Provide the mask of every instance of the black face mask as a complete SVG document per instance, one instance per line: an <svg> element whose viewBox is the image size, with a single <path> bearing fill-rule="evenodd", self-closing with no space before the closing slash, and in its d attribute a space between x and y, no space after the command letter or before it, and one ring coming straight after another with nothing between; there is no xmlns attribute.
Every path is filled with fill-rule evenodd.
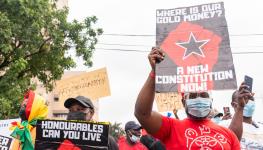
<svg viewBox="0 0 263 150"><path fill-rule="evenodd" d="M67 120L86 120L86 113L78 111L74 112L69 112L67 118Z"/></svg>

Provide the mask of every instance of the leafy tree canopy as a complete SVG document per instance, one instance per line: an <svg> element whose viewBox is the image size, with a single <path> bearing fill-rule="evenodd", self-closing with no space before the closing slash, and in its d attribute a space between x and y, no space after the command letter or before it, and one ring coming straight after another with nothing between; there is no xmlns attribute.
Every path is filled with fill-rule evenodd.
<svg viewBox="0 0 263 150"><path fill-rule="evenodd" d="M49 0L1 0L0 3L0 119L16 117L18 116L20 102L23 98L23 93L30 88L34 88L33 78L37 79L42 82L48 91L52 90L53 86L52 85L53 81L60 79L65 69L69 69L75 67L76 65L69 53L70 48L73 46L77 57L82 57L86 66L92 66L92 62L91 59L95 44L97 43L97 37L102 34L102 29L93 27L97 20L96 16L88 17L82 22L75 21L69 22L67 21L68 9L56 9L55 1Z"/></svg>

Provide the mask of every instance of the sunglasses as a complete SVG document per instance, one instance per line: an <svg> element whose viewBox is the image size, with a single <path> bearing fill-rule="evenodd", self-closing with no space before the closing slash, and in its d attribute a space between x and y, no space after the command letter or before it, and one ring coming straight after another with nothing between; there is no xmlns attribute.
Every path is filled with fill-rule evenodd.
<svg viewBox="0 0 263 150"><path fill-rule="evenodd" d="M205 98L210 98L209 93L205 92L202 92L198 93L186 93L184 96L185 99L194 99L198 97Z"/></svg>

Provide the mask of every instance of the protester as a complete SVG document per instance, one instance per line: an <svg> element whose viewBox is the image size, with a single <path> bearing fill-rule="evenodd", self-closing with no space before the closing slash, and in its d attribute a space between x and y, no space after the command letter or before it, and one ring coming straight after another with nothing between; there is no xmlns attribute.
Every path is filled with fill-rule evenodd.
<svg viewBox="0 0 263 150"><path fill-rule="evenodd" d="M24 99L22 103L20 108L19 115L21 119L21 123L19 122L13 122L12 125L11 130L14 130L11 134L11 136L15 138L15 141L13 142L11 150L33 150L36 136L36 130L35 126L38 119L44 119L47 117L48 111L47 101L41 96L30 90L25 94Z"/></svg>
<svg viewBox="0 0 263 150"><path fill-rule="evenodd" d="M78 96L75 98L68 98L64 103L64 105L69 111L67 118L67 120L82 120L91 121L95 111L94 110L94 106L91 100L90 99L83 96Z"/></svg>
<svg viewBox="0 0 263 150"><path fill-rule="evenodd" d="M64 102L64 106L69 110L69 113L67 117L67 120L80 120L91 121L95 111L94 106L91 100L90 99L83 96L78 96L74 98L69 98ZM108 141L108 150L118 150L119 148L116 142L113 137L109 135Z"/></svg>
<svg viewBox="0 0 263 150"><path fill-rule="evenodd" d="M240 144L235 134L230 130L224 127L218 125L212 122L208 117L209 114L212 107L212 100L210 96L207 92L193 93L185 93L182 99L183 104L185 107L187 115L187 119L181 120L165 117L156 112L152 111L153 104L155 92L155 67L156 63L162 61L164 58L164 54L160 48L154 47L148 56L148 58L152 68L152 70L147 80L139 94L136 102L135 109L135 115L138 120L141 124L144 129L155 137L161 140L165 145L167 150L182 149L229 149L235 150L240 149Z"/></svg>
<svg viewBox="0 0 263 150"><path fill-rule="evenodd" d="M223 115L224 114L218 111L218 110L214 108L215 109L212 109L208 117L214 122L217 124L222 120Z"/></svg>
<svg viewBox="0 0 263 150"><path fill-rule="evenodd" d="M133 121L130 121L125 124L125 129L126 137L121 137L118 142L120 150L147 150L147 148L140 142L141 130L141 126L137 124Z"/></svg>
<svg viewBox="0 0 263 150"><path fill-rule="evenodd" d="M250 99L244 107L243 114L243 134L241 140L241 149L244 150L251 150L249 149L258 150L263 150L263 125L259 123L255 123L257 122L252 119L255 109L255 102L254 97L250 97ZM236 111L237 111L238 95L238 91L235 91L234 93L233 91L231 105L234 109ZM231 120L228 120L220 122L220 125L227 126L229 126Z"/></svg>

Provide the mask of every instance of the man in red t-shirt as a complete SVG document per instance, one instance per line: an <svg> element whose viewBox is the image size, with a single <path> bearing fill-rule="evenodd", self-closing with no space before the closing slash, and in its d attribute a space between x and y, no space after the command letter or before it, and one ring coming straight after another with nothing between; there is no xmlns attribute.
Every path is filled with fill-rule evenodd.
<svg viewBox="0 0 263 150"><path fill-rule="evenodd" d="M182 102L185 107L186 111L188 117L184 120L173 119L171 118L165 117L160 114L151 110L153 105L155 90L154 92L155 82L155 67L156 63L162 61L164 58L164 53L160 48L154 47L148 56L148 58L152 68L152 71L149 76L147 80L139 94L137 100L135 107L135 115L138 120L141 124L144 129L155 137L161 140L165 145L167 150L173 150L177 149L180 150L187 149L191 150L200 149L216 149L221 150L225 149L230 150L240 150L240 144L236 135L230 130L214 123L208 119L208 117L212 107L212 99L207 92L195 93L187 93L183 95ZM238 95L245 97L251 93L240 93L244 95ZM240 115L244 108L240 108L240 112L236 113ZM233 121L237 120L236 119L235 114L233 117ZM242 99L244 102L244 98ZM238 127L241 125L237 125Z"/></svg>
<svg viewBox="0 0 263 150"><path fill-rule="evenodd" d="M126 137L121 137L118 142L119 148L121 150L147 150L147 148L140 142L141 130L141 126L137 124L133 121L130 121L126 123L125 126Z"/></svg>

